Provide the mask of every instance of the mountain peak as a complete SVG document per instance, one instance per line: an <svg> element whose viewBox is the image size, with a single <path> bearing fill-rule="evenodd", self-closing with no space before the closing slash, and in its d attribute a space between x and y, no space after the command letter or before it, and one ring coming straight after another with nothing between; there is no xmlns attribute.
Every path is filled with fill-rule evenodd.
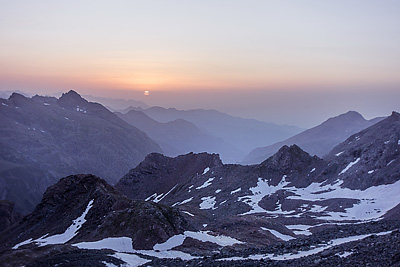
<svg viewBox="0 0 400 267"><path fill-rule="evenodd" d="M326 122L329 122L334 123L332 122L339 123L337 122L344 123L353 123L364 122L365 120L365 118L359 113L355 111L349 111L347 112L339 115L335 117L333 117L327 120Z"/></svg>
<svg viewBox="0 0 400 267"><path fill-rule="evenodd" d="M65 102L77 102L75 103L84 102L88 102L83 98L82 98L80 94L73 90L71 90L66 93L63 93L59 100Z"/></svg>
<svg viewBox="0 0 400 267"><path fill-rule="evenodd" d="M396 112L397 111L393 111L391 115L390 116L390 117L398 119L400 119L400 113Z"/></svg>
<svg viewBox="0 0 400 267"><path fill-rule="evenodd" d="M304 164L303 163L312 161L313 157L303 150L298 146L294 144L290 146L285 145L280 148L275 154L260 164L265 165L271 165L284 170L296 169L300 166Z"/></svg>

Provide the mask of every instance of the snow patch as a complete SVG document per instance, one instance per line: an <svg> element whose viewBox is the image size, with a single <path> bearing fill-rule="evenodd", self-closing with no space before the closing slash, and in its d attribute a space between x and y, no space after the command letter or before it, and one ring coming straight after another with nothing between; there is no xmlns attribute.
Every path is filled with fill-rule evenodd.
<svg viewBox="0 0 400 267"><path fill-rule="evenodd" d="M197 190L208 187L215 178L216 177L211 177L213 178L210 178L200 186L196 188Z"/></svg>
<svg viewBox="0 0 400 267"><path fill-rule="evenodd" d="M345 258L351 255L352 254L354 253L352 252L347 252L347 251L340 254L338 252L336 255L340 257L341 258Z"/></svg>
<svg viewBox="0 0 400 267"><path fill-rule="evenodd" d="M234 194L242 190L240 189L242 188L238 188L238 189L231 191L230 194Z"/></svg>
<svg viewBox="0 0 400 267"><path fill-rule="evenodd" d="M245 215L255 213L263 212L267 212L267 211L260 207L258 203L265 197L271 195L280 190L284 187L290 183L285 181L286 175L284 175L281 180L279 184L276 186L270 186L267 181L262 179L263 178L258 178L257 186L249 189L252 193L252 195L239 197L238 200L243 202L250 206L251 210L240 215Z"/></svg>
<svg viewBox="0 0 400 267"><path fill-rule="evenodd" d="M132 239L128 237L110 237L102 240L91 242L84 242L73 244L73 246L84 249L111 249L118 252L136 253L155 257L160 258L180 258L183 260L188 260L197 258L188 254L183 252L170 250L166 251L142 250L136 250L132 248Z"/></svg>
<svg viewBox="0 0 400 267"><path fill-rule="evenodd" d="M335 156L339 156L343 153L345 152L343 151L341 152L340 152L336 154L335 155Z"/></svg>
<svg viewBox="0 0 400 267"><path fill-rule="evenodd" d="M173 207L177 205L182 205L187 203L193 200L193 197L189 197L191 198L184 200L180 202L175 203L171 206Z"/></svg>
<svg viewBox="0 0 400 267"><path fill-rule="evenodd" d="M205 168L202 174L203 175L207 173L210 169L208 166L207 168Z"/></svg>
<svg viewBox="0 0 400 267"><path fill-rule="evenodd" d="M159 195L156 193L155 193L152 195L146 198L145 201L151 201L157 203L161 201L163 199L172 191L173 191L178 184L177 184L169 190L166 194L162 193Z"/></svg>
<svg viewBox="0 0 400 267"><path fill-rule="evenodd" d="M220 246L231 246L237 244L242 244L243 242L228 236L220 235L215 236L209 234L209 231L202 231L196 232L190 231L186 231L182 234L176 235L171 237L165 242L160 244L156 244L152 249L162 251L170 250L178 246L182 245L187 237L198 240L202 242L210 242L216 244ZM206 223L205 226L204 227L208 225Z"/></svg>
<svg viewBox="0 0 400 267"><path fill-rule="evenodd" d="M317 168L313 168L310 172L311 173L315 171L316 169Z"/></svg>
<svg viewBox="0 0 400 267"><path fill-rule="evenodd" d="M245 258L243 257L234 257L228 258L218 259L218 261L225 261L248 260L259 260L263 259L278 260L287 260L296 259L316 254L332 247L346 243L361 240L374 234L366 234L364 235L350 236L348 237L335 239L330 241L325 244L320 244L315 248L309 250L303 251L299 251L298 250L296 254L290 253L278 255L276 254L261 254L251 255ZM383 235L390 234L392 231L385 232L375 233L375 235Z"/></svg>
<svg viewBox="0 0 400 267"><path fill-rule="evenodd" d="M311 233L308 229L312 228L314 226L306 225L286 225L287 228L291 230L292 230L293 233L297 235L312 235L312 231Z"/></svg>
<svg viewBox="0 0 400 267"><path fill-rule="evenodd" d="M371 170L367 172L369 173L367 174L371 174L376 170Z"/></svg>
<svg viewBox="0 0 400 267"><path fill-rule="evenodd" d="M27 242L28 240L22 242L14 246L13 249L16 249L22 245L24 245L30 243L35 243L39 246L43 246L53 244L63 244L67 242L77 235L77 234L79 230L86 221L85 217L91 208L92 208L94 200L90 200L85 210L80 217L76 218L72 223L65 231L64 233L50 236L47 234L41 237L34 240L29 240L31 241Z"/></svg>
<svg viewBox="0 0 400 267"><path fill-rule="evenodd" d="M177 235L175 235L171 237L166 241L163 243L154 245L153 248L155 250L163 251L172 249L173 248L182 245L186 237L185 235L181 234Z"/></svg>
<svg viewBox="0 0 400 267"><path fill-rule="evenodd" d="M265 227L261 227L262 230L268 231L273 235L278 238L284 241L287 241L295 239L294 237L288 235L282 234L279 232L275 230L266 228Z"/></svg>
<svg viewBox="0 0 400 267"><path fill-rule="evenodd" d="M205 197L201 197L202 203L200 203L200 209L216 209L215 205L216 203L216 197L209 196Z"/></svg>
<svg viewBox="0 0 400 267"><path fill-rule="evenodd" d="M1 104L4 106L9 106L7 104L3 103Z"/></svg>
<svg viewBox="0 0 400 267"><path fill-rule="evenodd" d="M114 257L123 261L126 263L125 267L137 267L142 265L151 261L152 260L144 259L134 254L120 253L118 252L111 255L110 256Z"/></svg>
<svg viewBox="0 0 400 267"><path fill-rule="evenodd" d="M349 163L339 174L339 175L343 174L350 169L353 165L357 164L360 160L360 158L358 158L354 161Z"/></svg>
<svg viewBox="0 0 400 267"><path fill-rule="evenodd" d="M390 161L386 166L388 166L395 161L394 159Z"/></svg>
<svg viewBox="0 0 400 267"><path fill-rule="evenodd" d="M215 192L216 194L222 191L221 189L217 189Z"/></svg>
<svg viewBox="0 0 400 267"><path fill-rule="evenodd" d="M191 213L186 211L181 211L184 213L188 214L188 215L193 217L196 216Z"/></svg>
<svg viewBox="0 0 400 267"><path fill-rule="evenodd" d="M47 103L42 103L46 106L49 106L51 104Z"/></svg>

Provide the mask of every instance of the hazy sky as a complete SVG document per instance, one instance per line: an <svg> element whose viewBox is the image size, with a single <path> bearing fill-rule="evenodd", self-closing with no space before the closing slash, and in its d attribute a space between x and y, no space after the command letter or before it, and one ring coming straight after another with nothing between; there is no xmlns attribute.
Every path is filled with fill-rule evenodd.
<svg viewBox="0 0 400 267"><path fill-rule="evenodd" d="M152 0L102 1L40 1L0 0L0 90L20 90L32 93L51 93L74 89L80 93L100 96L134 98L152 105L181 108L213 108L233 114L268 121L310 127L327 118L350 110L357 110L367 117L389 115L392 110L400 110L400 9L400 0L341 0L285 1L251 0L233 1L215 0L187 1ZM146 90L150 91L149 97L142 94Z"/></svg>

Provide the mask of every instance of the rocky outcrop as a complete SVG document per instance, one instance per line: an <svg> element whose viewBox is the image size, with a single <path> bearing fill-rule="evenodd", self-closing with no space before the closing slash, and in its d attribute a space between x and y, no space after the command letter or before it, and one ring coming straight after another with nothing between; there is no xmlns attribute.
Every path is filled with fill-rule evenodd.
<svg viewBox="0 0 400 267"><path fill-rule="evenodd" d="M81 224L77 231L63 241L56 241L55 244L72 243L102 240L109 237L128 237L132 239L132 245L134 249L150 249L157 243L162 243L172 236L183 232L189 226L177 210L155 203L131 200L122 195L103 180L93 175L74 175L63 178L55 185L47 189L42 200L31 214L25 216L21 222L11 228L1 236L1 242L4 247L9 247L29 239L38 240L48 237L60 235L65 237L68 227Z"/></svg>
<svg viewBox="0 0 400 267"><path fill-rule="evenodd" d="M12 225L17 222L22 218L22 215L14 211L14 203L11 202L6 200L0 200L0 233L7 229Z"/></svg>

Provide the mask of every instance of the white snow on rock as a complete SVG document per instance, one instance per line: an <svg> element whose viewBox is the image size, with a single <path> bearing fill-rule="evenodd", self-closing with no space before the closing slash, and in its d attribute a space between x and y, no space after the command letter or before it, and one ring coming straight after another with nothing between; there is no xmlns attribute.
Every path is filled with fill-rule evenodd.
<svg viewBox="0 0 400 267"><path fill-rule="evenodd" d="M189 254L179 251L168 250L164 251L146 250L136 250L132 248L132 239L128 237L110 237L98 241L90 242L84 242L73 244L73 246L84 249L111 249L118 252L133 253L141 254L155 257L160 258L180 258L183 260L188 260L197 258Z"/></svg>
<svg viewBox="0 0 400 267"><path fill-rule="evenodd" d="M73 246L75 246L82 249L113 249L114 251L121 252L125 252L132 253L136 251L132 248L132 239L128 237L109 237L98 241L88 242L82 242L73 244Z"/></svg>
<svg viewBox="0 0 400 267"><path fill-rule="evenodd" d="M397 193L400 192L400 180L395 183L370 187L365 190L352 190L348 188L341 188L342 181L333 185L322 185L318 183L313 183L306 188L297 188L291 187L286 189L296 194L297 195L286 197L289 199L298 199L312 201L317 201L329 199L341 198L355 199L359 201L351 207L346 208L344 212L327 212L323 211L323 215L320 219L331 220L343 220L348 219L365 220L369 220L378 218L386 212L396 206L400 201L400 195Z"/></svg>
<svg viewBox="0 0 400 267"><path fill-rule="evenodd" d="M294 237L287 235L281 233L275 230L266 228L265 227L261 227L262 230L268 231L273 235L278 238L284 241L287 241L295 239Z"/></svg>
<svg viewBox="0 0 400 267"><path fill-rule="evenodd" d="M151 261L152 260L144 259L134 254L120 253L119 252L109 255L112 256L125 262L127 264L123 264L124 267L137 267L142 265Z"/></svg>
<svg viewBox="0 0 400 267"><path fill-rule="evenodd" d="M351 255L352 253L353 255L353 252L349 252L347 251L342 253L340 254L341 253L334 254L340 257L341 258L345 258Z"/></svg>
<svg viewBox="0 0 400 267"><path fill-rule="evenodd" d="M316 254L332 247L346 243L350 242L355 241L361 240L374 234L366 234L364 235L350 236L348 237L335 239L328 242L324 244L320 244L315 248L309 250L303 251L297 251L297 254L290 253L278 255L276 254L261 254L251 255L247 257L234 257L228 258L218 259L218 261L225 261L248 260L259 260L263 259L278 260L287 260L296 259ZM375 235L383 235L390 234L392 231L385 232L375 233Z"/></svg>
<svg viewBox="0 0 400 267"><path fill-rule="evenodd" d="M311 173L315 171L316 169L317 168L313 168L310 172Z"/></svg>
<svg viewBox="0 0 400 267"><path fill-rule="evenodd" d="M215 178L216 177L211 177L213 178L210 178L206 181L200 186L195 188L197 189L197 190L208 187Z"/></svg>
<svg viewBox="0 0 400 267"><path fill-rule="evenodd" d="M242 188L237 188L237 189L230 192L230 194L234 194L242 190L240 189Z"/></svg>
<svg viewBox="0 0 400 267"><path fill-rule="evenodd" d="M398 145L400 145L400 138L398 141Z"/></svg>
<svg viewBox="0 0 400 267"><path fill-rule="evenodd" d="M42 103L46 106L49 106L51 104L47 103Z"/></svg>
<svg viewBox="0 0 400 267"><path fill-rule="evenodd" d="M360 158L358 158L354 161L349 163L339 174L339 175L343 174L351 168L351 167L359 162Z"/></svg>
<svg viewBox="0 0 400 267"><path fill-rule="evenodd" d="M191 213L187 211L182 211L182 212L187 214L192 217L193 217L196 216Z"/></svg>
<svg viewBox="0 0 400 267"><path fill-rule="evenodd" d="M339 156L343 153L345 152L343 151L341 152L340 152L336 154L335 155L335 156Z"/></svg>
<svg viewBox="0 0 400 267"><path fill-rule="evenodd" d="M293 233L297 235L312 235L312 231L311 233L308 229L312 228L314 226L306 225L285 225L288 229L292 230Z"/></svg>
<svg viewBox="0 0 400 267"><path fill-rule="evenodd" d="M216 194L222 191L221 189L217 189L215 192Z"/></svg>
<svg viewBox="0 0 400 267"><path fill-rule="evenodd" d="M392 160L385 166L388 166L394 162L396 160Z"/></svg>
<svg viewBox="0 0 400 267"><path fill-rule="evenodd" d="M159 202L166 197L169 193L173 191L178 184L175 185L175 186L171 188L168 192L164 194L165 193L161 193L159 196L157 193L155 193L152 195L146 198L145 201L151 201L157 203Z"/></svg>
<svg viewBox="0 0 400 267"><path fill-rule="evenodd" d="M7 104L3 103L1 104L4 106L9 106Z"/></svg>
<svg viewBox="0 0 400 267"><path fill-rule="evenodd" d="M220 235L215 236L209 234L209 231L201 231L197 232L189 231L185 231L184 234L181 234L170 237L166 242L160 244L156 244L153 248L154 250L163 251L170 250L174 248L183 244L184 240L188 237L198 240L202 242L209 242L214 243L220 246L231 246L237 244L242 244L243 242L228 236Z"/></svg>
<svg viewBox="0 0 400 267"><path fill-rule="evenodd" d="M216 209L215 205L216 203L216 197L209 196L205 197L201 197L202 203L200 203L200 209Z"/></svg>
<svg viewBox="0 0 400 267"><path fill-rule="evenodd" d="M369 173L367 174L371 174L376 170L371 170L367 172Z"/></svg>
<svg viewBox="0 0 400 267"><path fill-rule="evenodd" d="M210 169L208 166L207 168L205 168L202 174L203 175L207 173Z"/></svg>
<svg viewBox="0 0 400 267"><path fill-rule="evenodd" d="M243 215L262 212L267 212L265 209L261 208L258 204L263 198L272 194L282 189L287 185L290 183L285 181L286 175L284 175L281 180L279 184L276 186L270 186L267 181L262 179L263 178L258 178L257 186L249 189L252 193L252 195L239 197L238 200L243 202L249 205L252 209L246 213L240 214Z"/></svg>
<svg viewBox="0 0 400 267"><path fill-rule="evenodd" d="M171 237L166 241L163 243L154 245L153 248L155 250L163 251L172 249L173 248L182 245L186 237L185 235L181 234L177 235L175 235Z"/></svg>
<svg viewBox="0 0 400 267"><path fill-rule="evenodd" d="M81 216L74 220L73 221L71 225L66 229L64 233L50 236L47 234L41 237L34 240L31 239L28 243L28 240L22 242L14 246L13 249L16 249L21 246L30 243L35 243L39 246L43 246L53 244L63 244L75 237L79 230L86 221L85 217L93 205L93 200L90 200L87 206L85 211L83 212Z"/></svg>
<svg viewBox="0 0 400 267"><path fill-rule="evenodd" d="M191 198L184 200L180 202L177 202L172 205L172 207L179 205L182 205L187 203L193 200L193 197L189 197Z"/></svg>

